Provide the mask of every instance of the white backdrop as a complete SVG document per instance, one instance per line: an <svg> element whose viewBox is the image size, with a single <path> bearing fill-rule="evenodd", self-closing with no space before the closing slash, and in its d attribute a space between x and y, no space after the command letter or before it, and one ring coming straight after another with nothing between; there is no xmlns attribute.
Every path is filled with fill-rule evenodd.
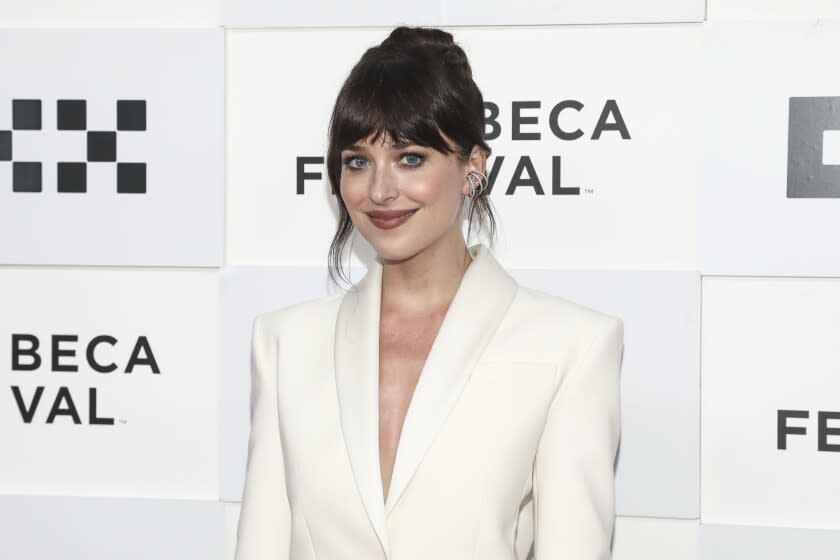
<svg viewBox="0 0 840 560"><path fill-rule="evenodd" d="M465 47L486 102L499 107L499 137L489 140L494 150L487 167L494 182L491 199L502 217L496 254L510 267L686 269L695 268L699 76L699 53L702 25L469 28L448 28ZM302 181L305 194L298 194L298 158L322 156L326 150L326 131L333 102L346 73L367 45L378 43L387 35L387 29L343 29L326 31L300 30L228 31L228 84L227 108L228 184L238 186L228 190L227 263L320 266L324 261L337 217L337 204L329 190L324 164L308 163L303 172L322 176ZM626 137L618 130L603 130L598 139L592 139L605 106L609 112L606 123L623 123ZM512 140L513 120L527 120L520 131L540 137L533 140ZM566 99L582 103L582 110L564 109L552 121L552 109ZM568 133L580 129L584 135L575 140L561 140L552 131L552 122ZM554 186L577 187L579 194L554 194ZM289 244L289 231L308 231ZM563 53L585 51L587 57L568 57ZM523 164L532 163L536 176L526 169L516 172ZM668 212L649 212L650 207L666 207ZM266 71L281 63L285 72ZM514 103L531 104L514 112Z"/></svg>
<svg viewBox="0 0 840 560"><path fill-rule="evenodd" d="M215 271L198 269L176 270L97 268L28 268L4 268L0 277L0 312L4 345L0 346L2 397L0 405L4 459L0 463L0 493L50 495L190 499L216 499L218 492L219 353L218 348L218 277ZM13 335L27 335L27 340L12 344ZM12 393L17 388L23 403L20 407ZM108 424L96 424L97 417L111 419ZM51 409L58 413L49 421ZM74 337L54 342L57 337Z"/></svg>
<svg viewBox="0 0 840 560"><path fill-rule="evenodd" d="M250 325L255 314L334 292L324 266L337 212L323 178L304 181L305 195L296 194L298 157L324 157L327 119L340 84L361 53L399 23L445 26L466 49L486 101L499 107L500 136L489 141L501 163L492 198L501 224L496 254L520 282L622 316L627 324L622 381L623 438L617 473L618 515L614 559L834 558L840 543L836 473L840 463L836 368L840 284L836 196L788 197L790 164L807 160L821 177L832 177L840 161L840 130L813 107L840 99L834 53L840 51L840 8L836 3L739 0L505 4L464 2L399 7L370 0L361 6L325 2L291 5L278 0L139 2L0 0L0 23L0 43L0 435L0 557L20 559L203 558L232 560L247 447ZM84 131L56 131L58 99L86 99L89 131L115 131L114 103L122 98L147 100L147 131L117 131L117 160L147 158L147 194L133 199L106 196L109 162L88 162L88 193L56 193L56 165L66 157L86 159ZM13 366L14 334L36 335L44 362L33 372ZM14 192L14 161L43 161L42 192ZM18 130L12 121L13 99L41 99L42 130ZM138 337L146 336L162 372L123 371ZM512 103L526 102L522 117L536 116L540 140L511 141ZM557 124L585 133L576 141L557 140L548 126L552 107L566 99L583 103L582 111L563 110ZM630 137L611 131L591 140L600 111L613 101ZM530 157L545 194L525 183L506 195L516 163ZM115 362L118 370L100 374L85 356L88 341L105 334L117 341L96 346L95 363ZM552 195L552 157L563 162L559 185L581 187L578 195ZM64 385L83 421L75 423L62 396L54 423L45 422ZM79 371L53 371L51 340L65 334L79 339L60 342L58 364L77 364ZM31 423L25 422L14 387L28 407L38 386L45 388ZM822 131L803 153L794 150L804 123ZM352 278L360 278L370 249L356 239ZM787 449L779 449L779 410L799 411L787 419ZM91 388L97 389L97 414L115 424L88 423ZM792 192L811 192L807 175ZM840 192L830 180L823 192ZM324 173L317 162L305 170Z"/></svg>

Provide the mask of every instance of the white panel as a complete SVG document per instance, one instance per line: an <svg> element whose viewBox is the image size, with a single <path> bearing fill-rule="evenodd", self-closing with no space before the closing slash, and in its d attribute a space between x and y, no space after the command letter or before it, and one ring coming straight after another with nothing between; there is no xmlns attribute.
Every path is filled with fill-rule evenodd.
<svg viewBox="0 0 840 560"><path fill-rule="evenodd" d="M297 180L296 163L298 157L325 157L327 126L334 99L347 72L367 45L385 38L386 31L264 31L228 31L226 35L226 154L226 264L269 264L323 266L337 222L337 206L328 190L325 165L307 165L305 173L321 173L323 180L304 181L305 195L296 195ZM282 63L283 72L270 71ZM341 43L342 49L324 48ZM289 83L288 76L297 76L296 82ZM294 131L285 136L282 131Z"/></svg>
<svg viewBox="0 0 840 560"><path fill-rule="evenodd" d="M385 0L359 0L355 2L344 2L340 0L311 0L307 2L294 2L287 0L221 0L223 25L230 27L350 27L373 26L422 25L440 25L442 21L444 0L411 3L407 2L398 3Z"/></svg>
<svg viewBox="0 0 840 560"><path fill-rule="evenodd" d="M833 71L840 48L840 21L817 23L713 23L706 25L706 57L703 75L704 103L704 127L702 183L699 199L699 241L700 267L703 274L733 275L840 276L840 254L836 241L840 236L840 220L836 219L840 202L840 167L821 164L826 155L821 153L822 131L840 128L840 73ZM804 128L812 134L800 136Z"/></svg>
<svg viewBox="0 0 840 560"><path fill-rule="evenodd" d="M703 523L734 524L840 529L840 509L836 503L840 490L840 436L829 432L840 430L840 419L820 415L839 411L840 377L836 374L840 357L840 279L804 278L703 278L702 341L702 438L701 498ZM779 411L794 410L807 417L778 421ZM779 447L780 432L785 446ZM820 423L827 432L821 434Z"/></svg>
<svg viewBox="0 0 840 560"><path fill-rule="evenodd" d="M825 165L840 165L840 130L827 130L823 132L823 146L822 163Z"/></svg>
<svg viewBox="0 0 840 560"><path fill-rule="evenodd" d="M621 373L622 433L616 476L616 507L619 515L697 519L699 515L700 446L699 441L699 274L693 272L558 271L512 271L521 284L546 291L624 318L625 324L625 346Z"/></svg>
<svg viewBox="0 0 840 560"><path fill-rule="evenodd" d="M65 560L183 560L188 559L223 560L224 514L222 503L217 501L111 499L68 497L0 496L0 555L10 560L41 560L53 558Z"/></svg>
<svg viewBox="0 0 840 560"><path fill-rule="evenodd" d="M504 155L491 198L500 220L498 252L514 268L536 267L692 269L696 268L696 201L700 24L670 25L653 26L461 28L451 30L470 55L475 78L487 101L500 108L501 136L489 142L495 151L489 163ZM296 158L324 156L328 121L341 82L366 48L382 41L388 30L326 30L230 31L228 37L228 202L227 259L233 264L321 265L336 226L337 204L327 185L324 165L310 164L305 171L322 173L322 178L304 181L305 195L297 195ZM512 141L512 102L538 101L541 108L521 111L524 117L538 117L537 125L524 124L523 131L540 133L540 140ZM618 131L605 131L598 141L589 139L608 100L613 100L631 136L623 140ZM566 131L583 130L583 137L569 142L556 138L549 123L552 108L568 98L583 103L583 110L565 109L559 121ZM527 155L533 161L544 195L531 186L521 186L506 194L518 162ZM562 172L555 177L559 186L580 188L580 194L552 194L553 161L560 161ZM585 52L587 56L563 56L561 73L557 53ZM288 231L299 232L290 244Z"/></svg>
<svg viewBox="0 0 840 560"><path fill-rule="evenodd" d="M699 542L700 528L699 520L682 520L635 517L617 517L614 538L612 560L700 560Z"/></svg>
<svg viewBox="0 0 840 560"><path fill-rule="evenodd" d="M69 2L62 0L0 0L0 20L4 27L130 27L213 26L218 25L220 18L220 0L121 0L117 2L110 0L76 0Z"/></svg>
<svg viewBox="0 0 840 560"><path fill-rule="evenodd" d="M746 558L759 558L763 560L787 560L796 559L819 560L836 560L840 546L840 531L833 531L806 529L790 529L775 527L752 527L732 525L717 525L704 523L700 530L701 548L701 559L706 560L742 560Z"/></svg>
<svg viewBox="0 0 840 560"><path fill-rule="evenodd" d="M12 130L13 161L41 163L42 171L41 192L14 192L13 163L0 160L0 264L215 266L222 265L224 235L223 30L186 30L0 30L0 52L15 54L0 58L0 130L9 129L14 100L40 100L41 130ZM85 192L58 192L58 162L80 163L88 172ZM145 130L118 130L117 107L120 100L145 101ZM58 129L58 100L83 100L88 112L80 130ZM124 163L145 164L145 192L117 192L118 167ZM112 161L88 161L88 132L116 134L116 153L107 155Z"/></svg>
<svg viewBox="0 0 840 560"><path fill-rule="evenodd" d="M707 20L723 20L796 19L831 18L840 17L840 4L835 0L798 0L794 1L786 0L707 0Z"/></svg>
<svg viewBox="0 0 840 560"><path fill-rule="evenodd" d="M525 25L603 23L702 22L706 11L704 0L641 0L630 3L617 0L564 0L560 1L540 0L524 3L513 3L502 0L439 0L423 3L394 3L383 0L364 0L352 4L335 0L317 0L305 3L297 3L281 0L223 0L223 21L226 26L279 27L308 26L333 26L337 27L358 26L431 25Z"/></svg>
<svg viewBox="0 0 840 560"><path fill-rule="evenodd" d="M0 413L3 455L0 465L0 493L208 499L218 498L219 368L218 293L216 272L199 270L16 268L0 268L0 294L13 295L0 298ZM31 338L15 343L13 335L31 335L37 338L39 362L33 355ZM59 334L78 338L57 342L58 353L52 350ZM117 339L90 346L99 335ZM108 373L99 373L97 364L114 368ZM39 387L43 388L38 404L32 404ZM57 414L48 422L54 407ZM77 371L64 371L69 365Z"/></svg>

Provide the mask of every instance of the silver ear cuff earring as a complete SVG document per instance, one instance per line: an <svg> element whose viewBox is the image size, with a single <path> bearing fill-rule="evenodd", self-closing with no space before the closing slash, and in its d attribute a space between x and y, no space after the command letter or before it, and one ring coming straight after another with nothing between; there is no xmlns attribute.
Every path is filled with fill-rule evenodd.
<svg viewBox="0 0 840 560"><path fill-rule="evenodd" d="M466 177L470 185L470 191L468 196L472 198L476 197L488 187L488 181L486 175L478 171L471 170Z"/></svg>

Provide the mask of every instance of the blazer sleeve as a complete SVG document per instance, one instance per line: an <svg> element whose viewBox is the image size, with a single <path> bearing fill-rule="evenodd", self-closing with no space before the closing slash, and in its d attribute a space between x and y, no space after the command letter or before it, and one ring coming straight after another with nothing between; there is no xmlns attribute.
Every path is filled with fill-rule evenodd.
<svg viewBox="0 0 840 560"><path fill-rule="evenodd" d="M279 429L277 403L277 343L265 329L264 316L258 315L252 325L250 415L251 423L246 472L235 546L235 560L288 560L290 553L291 516L285 480L284 462Z"/></svg>
<svg viewBox="0 0 840 560"><path fill-rule="evenodd" d="M534 560L609 560L611 556L611 543L615 520L615 488L614 465L620 434L620 400L619 373L623 342L624 325L622 319L612 316L609 321L599 325L588 348L566 374L551 402L545 427L537 449L534 468Z"/></svg>

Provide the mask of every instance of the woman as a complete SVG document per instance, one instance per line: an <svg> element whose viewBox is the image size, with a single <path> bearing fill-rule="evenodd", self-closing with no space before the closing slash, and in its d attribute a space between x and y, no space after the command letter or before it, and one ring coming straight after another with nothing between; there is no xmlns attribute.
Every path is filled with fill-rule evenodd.
<svg viewBox="0 0 840 560"><path fill-rule="evenodd" d="M622 319L570 301L518 285L481 242L468 247L462 233L462 217L481 218L494 224L487 192L483 100L463 50L442 30L399 27L379 46L369 49L353 69L338 95L330 126L327 172L339 202L340 222L330 253L333 274L352 230L362 235L379 254L364 277L348 291L258 315L253 326L251 420L247 471L237 537L236 560L514 560L604 560L609 558L615 516L614 465L620 431L619 370L623 338Z"/></svg>

